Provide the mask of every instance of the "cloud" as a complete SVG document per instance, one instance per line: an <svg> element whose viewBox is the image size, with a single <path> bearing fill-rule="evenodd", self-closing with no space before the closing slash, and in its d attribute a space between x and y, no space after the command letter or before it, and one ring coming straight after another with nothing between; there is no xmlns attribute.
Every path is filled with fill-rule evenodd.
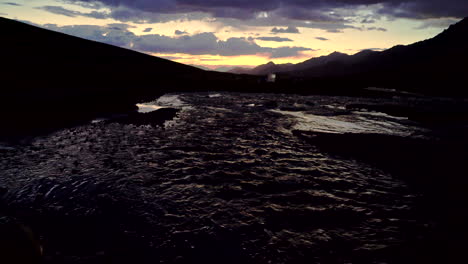
<svg viewBox="0 0 468 264"><path fill-rule="evenodd" d="M107 13L95 11L92 11L88 13L81 12L72 10L66 9L60 6L40 6L42 7L37 7L37 9L45 10L46 11L55 14L62 15L70 17L75 17L79 16L88 17L99 19L104 19L110 17Z"/></svg>
<svg viewBox="0 0 468 264"><path fill-rule="evenodd" d="M457 19L449 18L441 18L439 19L433 19L423 20L420 26L419 26L414 29L438 28L446 28L451 25L457 23L458 21Z"/></svg>
<svg viewBox="0 0 468 264"><path fill-rule="evenodd" d="M152 28L146 28L142 31L145 32L151 32L152 30Z"/></svg>
<svg viewBox="0 0 468 264"><path fill-rule="evenodd" d="M109 29L118 30L128 30L130 28L135 28L135 26L132 26L128 24L122 23L109 23L111 24L107 24L107 28Z"/></svg>
<svg viewBox="0 0 468 264"><path fill-rule="evenodd" d="M283 33L296 33L296 34L300 33L298 29L298 28L291 26L290 26L286 28L280 28L274 27L271 31L271 32L276 34Z"/></svg>
<svg viewBox="0 0 468 264"><path fill-rule="evenodd" d="M369 18L363 18L365 19L361 20L361 23L365 24L369 24L377 22L376 21L376 20Z"/></svg>
<svg viewBox="0 0 468 264"><path fill-rule="evenodd" d="M177 35L185 35L189 33L185 31L175 30L174 34Z"/></svg>
<svg viewBox="0 0 468 264"><path fill-rule="evenodd" d="M68 34L88 39L127 48L131 48L143 52L153 53L176 54L181 53L195 55L209 55L232 56L262 54L271 58L291 57L300 55L302 51L311 51L314 50L306 47L282 47L274 48L261 46L256 43L254 38L235 37L224 40L218 39L214 33L208 32L200 33L192 35L184 35L172 37L156 34L150 34L138 36L128 30L130 26L126 24L115 23L106 26L86 25L58 26L54 24L47 24L42 27Z"/></svg>
<svg viewBox="0 0 468 264"><path fill-rule="evenodd" d="M359 52L366 51L383 51L386 49L380 48L367 48L365 49L360 49Z"/></svg>
<svg viewBox="0 0 468 264"><path fill-rule="evenodd" d="M323 29L332 32L340 32L344 29L356 27L349 25L354 21L350 19L344 19L343 17L352 16L353 12L336 9L343 5L336 3L350 0L336 0L330 1L318 0L309 2L301 0L286 1L282 0L263 1L257 0L236 0L232 1L222 0L137 0L60 0L69 3L75 3L82 7L91 6L88 8L106 7L105 12L95 13L86 13L70 10L66 11L48 8L48 11L70 16L88 16L92 17L105 16L122 22L145 23L160 23L171 21L207 20L234 27L242 28L246 26L259 27L302 27Z"/></svg>
<svg viewBox="0 0 468 264"><path fill-rule="evenodd" d="M321 22L344 21L347 16L336 11L341 10L353 10L360 7L374 5L379 7L377 13L396 17L402 17L418 19L449 17L462 18L468 14L468 6L465 0L312 0L308 1L302 0L272 0L268 1L260 0L137 0L65 0L68 2L74 2L83 6L85 4L91 5L99 3L111 9L122 8L130 9L144 13L154 13L165 14L188 13L196 12L207 13L216 18L226 18L249 19L269 14L274 13L281 17L296 20L306 20L316 22Z"/></svg>
<svg viewBox="0 0 468 264"><path fill-rule="evenodd" d="M4 5L18 6L22 6L22 5L17 3L11 2L3 2Z"/></svg>
<svg viewBox="0 0 468 264"><path fill-rule="evenodd" d="M290 30L291 33L299 31L298 28L311 28L324 30L328 32L341 32L345 29L360 29L354 26L346 24L343 22L318 22L297 20L289 19L281 17L274 13L271 13L268 17L264 17L253 19L247 20L229 19L225 18L215 20L228 26L238 28L242 30L248 27L276 27L276 31L280 30L281 31L287 30L289 26L292 29L296 28L298 30ZM272 34L276 34L273 31Z"/></svg>
<svg viewBox="0 0 468 264"><path fill-rule="evenodd" d="M37 8L40 9L50 12L50 13L62 15L70 17L75 17L80 15L81 13L81 12L69 10L70 9L66 9L60 6L43 6Z"/></svg>
<svg viewBox="0 0 468 264"><path fill-rule="evenodd" d="M126 48L130 48L132 42L136 37L133 33L129 31L125 28L118 28L114 25L108 26L84 25L58 26L54 24L47 24L42 27L52 30L79 37L109 44Z"/></svg>
<svg viewBox="0 0 468 264"><path fill-rule="evenodd" d="M85 8L92 9L100 9L104 7L105 6L102 2L96 1L88 1L90 2L75 0L55 0L62 2L66 4L72 4L80 6Z"/></svg>
<svg viewBox="0 0 468 264"><path fill-rule="evenodd" d="M142 11L122 7L118 7L116 8L112 8L110 13L109 16L110 17L116 20L124 22L145 23L155 23L162 22L161 15L161 14Z"/></svg>
<svg viewBox="0 0 468 264"><path fill-rule="evenodd" d="M159 57L164 58L170 60L176 60L185 59L184 57L174 56L161 56Z"/></svg>
<svg viewBox="0 0 468 264"><path fill-rule="evenodd" d="M323 41L328 41L329 39L322 37L315 37L315 39Z"/></svg>
<svg viewBox="0 0 468 264"><path fill-rule="evenodd" d="M89 17L97 19L104 19L111 18L123 22L133 22L138 24L147 23L157 23L180 20L198 20L207 16L199 13L183 14L168 14L154 13L136 10L123 7L112 8L110 12L98 11L93 10L93 11L87 13L68 9L60 6L42 6L36 8L55 14L62 15L70 17L75 17L80 16L85 17ZM86 5L80 3L80 6L88 6Z"/></svg>
<svg viewBox="0 0 468 264"><path fill-rule="evenodd" d="M265 41L282 42L287 42L294 41L288 38L276 37L258 37L254 39Z"/></svg>
<svg viewBox="0 0 468 264"><path fill-rule="evenodd" d="M209 16L205 13L199 12L185 13L181 12L171 13L163 13L144 11L129 8L122 6L117 6L119 7L111 8L109 15L109 17L119 21L126 22L141 23L162 23L170 21L180 21L203 20Z"/></svg>
<svg viewBox="0 0 468 264"><path fill-rule="evenodd" d="M343 33L343 30L341 29L328 29L327 32L332 33Z"/></svg>
<svg viewBox="0 0 468 264"><path fill-rule="evenodd" d="M266 54L271 58L289 57L296 56L303 51L308 51L313 49L302 47L281 47L277 48L263 47L257 44L253 38L233 37L224 41L218 39L212 32L205 32L196 34L191 36L185 35L178 37L172 37L155 34L153 35L146 35L138 37L133 43L133 48L144 52L161 53L182 53L194 55L211 55L230 56Z"/></svg>
<svg viewBox="0 0 468 264"><path fill-rule="evenodd" d="M440 18L464 18L468 13L468 6L465 0L394 0L381 0L382 8L378 12L378 13L399 18L421 19Z"/></svg>
<svg viewBox="0 0 468 264"><path fill-rule="evenodd" d="M377 31L386 32L387 30L387 29L380 27L367 27L369 28L365 28L369 31Z"/></svg>
<svg viewBox="0 0 468 264"><path fill-rule="evenodd" d="M305 51L316 51L316 50L308 48L300 47L280 47L273 50L272 50L270 58L274 58L293 57L298 56L300 52Z"/></svg>
<svg viewBox="0 0 468 264"><path fill-rule="evenodd" d="M281 47L277 48L263 47L259 45L251 38L236 37L230 38L224 41L218 39L211 31L190 36L185 35L180 37L171 37L159 35L148 35L142 36L134 41L134 48L141 51L157 53L183 53L195 55L211 55L230 56L266 54L271 58L276 58L297 56L300 52L312 50L313 49L302 47Z"/></svg>

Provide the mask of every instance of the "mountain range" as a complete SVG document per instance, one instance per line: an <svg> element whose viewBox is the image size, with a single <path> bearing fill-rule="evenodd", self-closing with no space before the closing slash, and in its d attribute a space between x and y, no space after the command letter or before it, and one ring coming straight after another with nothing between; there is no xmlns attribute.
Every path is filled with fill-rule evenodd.
<svg viewBox="0 0 468 264"><path fill-rule="evenodd" d="M251 69L238 67L232 69L227 72L239 74L264 75L271 73L291 72L295 71L304 70L312 67L321 66L331 62L338 61L342 61L351 56L343 53L338 52L334 52L328 55L312 58L300 63L294 64L290 63L282 64L276 64L273 62L269 62L266 64L260 65Z"/></svg>
<svg viewBox="0 0 468 264"><path fill-rule="evenodd" d="M229 72L240 74L265 75L274 72L285 80L319 81L326 86L326 81L341 80L354 86L364 87L375 86L408 90L415 90L426 93L440 93L467 94L468 82L466 61L468 61L468 18L465 18L433 38L405 46L401 44L384 51L365 50L353 55L349 55L337 52L324 56L313 58L297 64L276 64L272 62L249 69L236 68Z"/></svg>

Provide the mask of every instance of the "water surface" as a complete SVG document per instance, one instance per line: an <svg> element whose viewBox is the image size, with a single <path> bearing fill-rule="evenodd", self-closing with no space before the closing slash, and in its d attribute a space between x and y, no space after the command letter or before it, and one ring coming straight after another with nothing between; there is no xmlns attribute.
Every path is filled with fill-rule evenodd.
<svg viewBox="0 0 468 264"><path fill-rule="evenodd" d="M12 150L1 152L0 181L8 190L8 206L26 215L42 238L48 261L67 261L71 263L109 259L119 256L122 262L133 260L151 263L400 263L410 259L404 254L411 254L414 240L428 228L428 223L418 219L414 206L418 195L401 180L367 163L326 153L295 136L291 131L300 130L328 133L378 133L411 137L423 135L426 130L405 118L374 112L345 110L346 103L365 99L311 96L217 93L168 94L155 102L142 105L143 112L161 107L180 108L176 118L159 127L111 122L101 122L59 131Z"/></svg>

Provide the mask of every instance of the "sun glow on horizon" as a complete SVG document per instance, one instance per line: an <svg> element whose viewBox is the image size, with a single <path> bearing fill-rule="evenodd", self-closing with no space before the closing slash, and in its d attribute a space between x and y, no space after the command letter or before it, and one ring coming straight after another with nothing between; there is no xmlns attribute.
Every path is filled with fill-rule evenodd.
<svg viewBox="0 0 468 264"><path fill-rule="evenodd" d="M245 55L233 56L207 55L192 55L180 53L175 54L153 53L151 55L167 59L185 64L201 66L212 69L215 69L219 67L235 66L242 67L253 67L270 62L271 61L277 64L292 63L298 63L313 57L319 56L323 55L314 51L303 51L299 56L279 58L270 58L268 54Z"/></svg>

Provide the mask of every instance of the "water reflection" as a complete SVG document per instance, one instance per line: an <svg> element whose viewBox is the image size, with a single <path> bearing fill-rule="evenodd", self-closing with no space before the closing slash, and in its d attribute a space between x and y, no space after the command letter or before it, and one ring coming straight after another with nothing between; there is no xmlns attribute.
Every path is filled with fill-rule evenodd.
<svg viewBox="0 0 468 264"><path fill-rule="evenodd" d="M324 153L289 132L301 124L306 129L321 130L333 133L379 131L413 129L397 120L394 125L381 115L359 120L362 115L342 112L344 108L330 109L324 105L344 105L347 101L342 98L285 96L269 94L226 94L212 96L208 93L166 95L154 102L139 104L140 111L151 111L166 107L180 107L176 117L165 128L135 123L102 122L64 130L35 140L32 144L16 150L15 155L2 156L0 170L2 186L8 186L11 205L30 209L28 216L40 215L42 221L37 225L51 246L45 254L59 264L61 251L76 256L80 260L97 263L97 256L115 253L133 256L152 256L150 263L388 263L394 252L404 249L409 230L416 230L425 224L414 221L413 207L415 196L403 182L370 165ZM87 246L97 237L101 238L88 251L66 244L71 241ZM75 236L69 236L70 230L79 230ZM298 110L294 111L270 110L274 108Z"/></svg>
<svg viewBox="0 0 468 264"><path fill-rule="evenodd" d="M160 106L149 103L143 103L141 104L137 104L139 114L140 113L146 113L158 110L159 109L165 108L164 106Z"/></svg>

